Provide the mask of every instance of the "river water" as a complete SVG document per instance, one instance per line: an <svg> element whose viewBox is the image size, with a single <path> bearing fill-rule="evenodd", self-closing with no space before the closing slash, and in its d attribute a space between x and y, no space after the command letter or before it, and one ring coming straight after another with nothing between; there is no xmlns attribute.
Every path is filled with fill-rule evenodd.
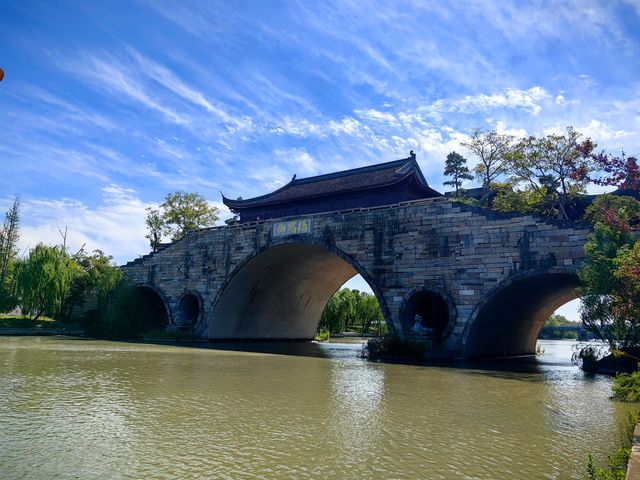
<svg viewBox="0 0 640 480"><path fill-rule="evenodd" d="M610 378L588 377L570 363L571 341L542 341L546 354L530 364L507 368L508 364L423 366L375 363L357 359L358 344L300 344L208 345L204 348L124 343L57 337L0 337L0 477L4 479L97 478L293 478L552 479L581 478L588 452L601 459L614 448L617 436L615 422L627 406L610 401Z"/></svg>

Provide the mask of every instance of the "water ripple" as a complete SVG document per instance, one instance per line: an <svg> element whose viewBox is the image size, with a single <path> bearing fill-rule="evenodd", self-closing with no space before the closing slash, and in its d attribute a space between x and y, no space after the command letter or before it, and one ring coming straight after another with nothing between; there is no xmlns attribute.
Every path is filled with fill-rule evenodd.
<svg viewBox="0 0 640 480"><path fill-rule="evenodd" d="M585 457L590 452L603 455L615 441L614 420L624 409L607 399L610 387L608 379L589 380L567 362L553 358L536 373L503 373L455 368L375 364L356 359L356 346L321 347L324 358L210 349L198 349L51 338L0 338L0 476L7 479L34 478L144 478L189 479L212 478L246 479L379 478L482 479L581 478ZM547 354L555 352L553 345L546 347Z"/></svg>

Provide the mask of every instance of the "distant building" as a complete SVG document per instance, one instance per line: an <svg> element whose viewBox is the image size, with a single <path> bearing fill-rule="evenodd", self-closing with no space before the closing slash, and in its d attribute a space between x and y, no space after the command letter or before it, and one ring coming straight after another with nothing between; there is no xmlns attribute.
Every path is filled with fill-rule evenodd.
<svg viewBox="0 0 640 480"><path fill-rule="evenodd" d="M443 196L429 186L416 160L416 155L412 151L409 158L313 177L298 179L294 176L291 182L274 192L261 196L243 200L232 200L223 196L223 202L233 212L240 216L240 223L292 216L393 204L406 201Z"/></svg>

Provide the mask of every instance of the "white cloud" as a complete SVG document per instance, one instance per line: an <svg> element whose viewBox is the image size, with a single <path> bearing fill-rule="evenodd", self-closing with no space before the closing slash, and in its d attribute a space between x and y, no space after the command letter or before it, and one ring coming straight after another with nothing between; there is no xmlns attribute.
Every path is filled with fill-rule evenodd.
<svg viewBox="0 0 640 480"><path fill-rule="evenodd" d="M357 137L363 137L363 131L368 128L364 126L356 119L351 117L346 117L339 121L335 121L333 120L329 121L328 126L332 133L336 135L344 134Z"/></svg>
<svg viewBox="0 0 640 480"><path fill-rule="evenodd" d="M365 120L384 123L393 126L398 126L399 122L393 114L386 112L379 111L375 109L370 109L368 110L355 110L354 113L359 117Z"/></svg>
<svg viewBox="0 0 640 480"><path fill-rule="evenodd" d="M247 129L252 123L246 118L237 118L222 108L213 104L203 93L188 85L175 74L166 67L148 58L141 54L133 48L128 48L129 53L137 62L139 67L139 71L145 75L150 79L158 83L175 94L197 106L198 106L215 115L225 123L231 125L235 129Z"/></svg>
<svg viewBox="0 0 640 480"><path fill-rule="evenodd" d="M523 138L528 136L527 131L523 128L508 128L504 121L497 121L494 127L498 134L505 135L509 135L513 136L517 138Z"/></svg>
<svg viewBox="0 0 640 480"><path fill-rule="evenodd" d="M87 81L92 85L113 94L119 100L125 98L149 109L159 112L167 120L178 125L186 125L190 122L187 117L179 113L159 100L150 88L144 84L136 74L122 61L110 56L85 55L69 64L65 64L63 67L75 73Z"/></svg>
<svg viewBox="0 0 640 480"><path fill-rule="evenodd" d="M72 253L84 246L85 250L99 249L113 256L118 263L123 263L149 251L148 241L145 237L145 208L153 205L141 201L134 190L113 185L102 188L102 200L98 205L91 207L82 201L71 198L50 199L40 198L22 198L21 207L21 229L20 247L23 252L34 246L39 242L55 245L63 242L59 230L67 229L67 246Z"/></svg>
<svg viewBox="0 0 640 480"><path fill-rule="evenodd" d="M270 129L271 133L281 135L285 134L303 138L310 136L324 137L323 128L319 125L303 118L296 118L289 116L285 116L278 124Z"/></svg>
<svg viewBox="0 0 640 480"><path fill-rule="evenodd" d="M295 149L281 150L275 150L274 154L280 164L289 166L294 170L291 172L301 177L306 176L311 176L318 173L319 169L319 166L315 159L303 148L293 148Z"/></svg>
<svg viewBox="0 0 640 480"><path fill-rule="evenodd" d="M585 126L576 127L582 134L595 140L601 142L607 142L611 140L615 140L634 135L634 133L622 129L616 130L611 129L606 123L595 119L593 119Z"/></svg>
<svg viewBox="0 0 640 480"><path fill-rule="evenodd" d="M542 109L542 103L550 99L550 94L544 89L538 86L535 86L527 90L522 90L511 88L505 88L501 93L473 95L467 95L461 98L452 98L439 100L435 102L430 106L425 108L428 110L432 109L437 112L455 112L470 113L498 108L521 109L529 112L534 115L538 115Z"/></svg>

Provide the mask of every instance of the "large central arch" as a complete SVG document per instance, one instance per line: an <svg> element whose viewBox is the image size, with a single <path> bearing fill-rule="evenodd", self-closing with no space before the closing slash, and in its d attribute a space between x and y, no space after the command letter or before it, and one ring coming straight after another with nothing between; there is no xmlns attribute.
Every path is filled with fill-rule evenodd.
<svg viewBox="0 0 640 480"><path fill-rule="evenodd" d="M534 270L512 276L486 295L476 307L471 316L464 336L465 350L465 357L496 357L535 354L537 336L545 322L556 309L577 297L576 290L580 283L575 269L560 267Z"/></svg>
<svg viewBox="0 0 640 480"><path fill-rule="evenodd" d="M312 339L324 309L332 295L349 279L359 273L365 276L365 272L352 260L345 255L314 244L291 243L274 246L256 255L237 269L216 300L207 327L207 337L211 339ZM375 292L385 313L383 299Z"/></svg>

